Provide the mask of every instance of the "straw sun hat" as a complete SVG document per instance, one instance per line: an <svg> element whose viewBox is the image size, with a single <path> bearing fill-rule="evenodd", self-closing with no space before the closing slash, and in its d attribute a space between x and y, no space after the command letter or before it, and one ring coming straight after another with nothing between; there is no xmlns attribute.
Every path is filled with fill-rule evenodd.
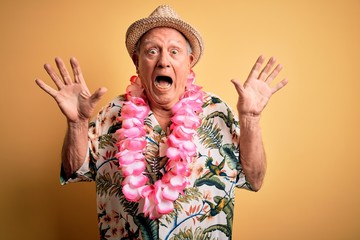
<svg viewBox="0 0 360 240"><path fill-rule="evenodd" d="M192 67L197 63L201 56L204 48L202 38L199 32L189 24L183 21L175 11L169 6L165 5L161 5L154 10L147 18L144 18L134 22L128 29L126 35L126 47L131 58L136 50L136 45L139 39L148 31L154 28L159 27L167 27L175 29L181 33L186 37L190 44L192 48L192 53L194 58L192 63Z"/></svg>

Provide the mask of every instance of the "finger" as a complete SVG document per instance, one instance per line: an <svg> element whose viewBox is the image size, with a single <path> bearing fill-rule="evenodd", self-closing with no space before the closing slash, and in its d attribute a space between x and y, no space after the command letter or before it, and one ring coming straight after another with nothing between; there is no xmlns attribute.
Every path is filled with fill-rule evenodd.
<svg viewBox="0 0 360 240"><path fill-rule="evenodd" d="M63 87L64 85L64 84L56 72L52 67L50 64L46 64L45 63L44 68L50 77L56 85L58 88L59 89Z"/></svg>
<svg viewBox="0 0 360 240"><path fill-rule="evenodd" d="M231 82L233 83L238 94L238 95L242 95L244 89L240 82L238 80L232 79Z"/></svg>
<svg viewBox="0 0 360 240"><path fill-rule="evenodd" d="M101 88L100 88L92 94L91 98L90 96L92 104L96 104L107 91L107 89L103 87Z"/></svg>
<svg viewBox="0 0 360 240"><path fill-rule="evenodd" d="M259 76L259 80L266 81L267 77L268 76L270 71L273 67L276 61L275 58L271 57L268 62L264 68L261 72Z"/></svg>
<svg viewBox="0 0 360 240"><path fill-rule="evenodd" d="M87 86L81 70L80 65L76 58L75 57L71 57L70 62L71 65L73 70L74 77L74 81L77 83L81 84L87 93L90 95L90 92Z"/></svg>
<svg viewBox="0 0 360 240"><path fill-rule="evenodd" d="M71 64L74 76L74 80L76 83L80 83L85 84L85 83L80 66L76 58L72 57L70 60L70 64Z"/></svg>
<svg viewBox="0 0 360 240"><path fill-rule="evenodd" d="M268 77L266 80L267 83L269 84L273 81L283 68L284 67L280 64L279 63Z"/></svg>
<svg viewBox="0 0 360 240"><path fill-rule="evenodd" d="M67 69L63 61L60 57L56 57L55 60L56 64L63 79L65 83L66 84L68 85L72 83L71 78Z"/></svg>
<svg viewBox="0 0 360 240"><path fill-rule="evenodd" d="M37 85L47 93L54 98L55 98L56 94L57 96L57 91L49 86L39 79L36 79L35 81Z"/></svg>
<svg viewBox="0 0 360 240"><path fill-rule="evenodd" d="M261 54L256 61L248 77L248 79L252 79L253 78L257 79L260 73L261 67L264 62L265 59Z"/></svg>
<svg viewBox="0 0 360 240"><path fill-rule="evenodd" d="M273 93L275 93L284 87L288 82L288 80L287 79L283 79L282 81L277 84L276 85L273 89Z"/></svg>

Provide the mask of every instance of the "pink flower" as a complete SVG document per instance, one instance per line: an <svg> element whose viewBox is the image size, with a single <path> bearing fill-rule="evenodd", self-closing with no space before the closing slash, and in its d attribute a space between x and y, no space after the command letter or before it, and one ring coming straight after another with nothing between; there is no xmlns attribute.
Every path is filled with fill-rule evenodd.
<svg viewBox="0 0 360 240"><path fill-rule="evenodd" d="M124 184L122 188L122 192L124 193L125 198L129 201L135 202L141 199L141 196L138 188L135 188L128 184Z"/></svg>
<svg viewBox="0 0 360 240"><path fill-rule="evenodd" d="M121 139L128 138L136 138L144 136L146 133L143 127L132 127L130 128L122 128L116 131L116 133L118 133Z"/></svg>
<svg viewBox="0 0 360 240"><path fill-rule="evenodd" d="M182 190L186 187L188 183L188 179L185 177L180 175L177 175L173 176L170 180L170 184L173 188L177 189Z"/></svg>
<svg viewBox="0 0 360 240"><path fill-rule="evenodd" d="M183 93L181 100L185 99L192 104L199 104L204 100L202 100L204 93L203 91L200 91L201 87L199 87L198 90L189 90Z"/></svg>
<svg viewBox="0 0 360 240"><path fill-rule="evenodd" d="M173 202L175 200L170 200L163 198L163 194L162 187L156 187L155 190L156 190L155 194L157 206L156 207L157 212L163 215L163 214L167 214L173 211L174 207Z"/></svg>
<svg viewBox="0 0 360 240"><path fill-rule="evenodd" d="M123 183L122 181L123 188L122 186L122 191L124 194L125 198L129 201L137 201L142 197L141 193L144 187L144 186L148 180L148 178L142 174L138 174L140 175L130 175L124 178Z"/></svg>
<svg viewBox="0 0 360 240"><path fill-rule="evenodd" d="M132 76L130 79L131 84L128 86L127 86L126 90L127 96L132 97L141 97L143 96L143 92L144 90L142 86L140 78L136 76Z"/></svg>
<svg viewBox="0 0 360 240"><path fill-rule="evenodd" d="M182 153L178 148L174 147L169 147L167 150L166 155L168 158L176 161L181 159L182 158L181 153Z"/></svg>
<svg viewBox="0 0 360 240"><path fill-rule="evenodd" d="M123 118L121 125L122 123L122 128L124 128L128 129L134 127L143 127L144 122L140 120L142 119L134 118L125 118L124 120Z"/></svg>
<svg viewBox="0 0 360 240"><path fill-rule="evenodd" d="M163 185L160 181L156 181L154 185L150 186L147 186L143 189L142 194L145 199L144 207L143 211L145 216L149 216L150 219L153 219L161 217L161 215L166 214L172 212L174 208L173 203L174 200L170 200L166 198L164 198L163 193L164 192ZM166 190L166 194L171 194L170 191ZM170 199L174 199L174 196L169 197Z"/></svg>
<svg viewBox="0 0 360 240"><path fill-rule="evenodd" d="M147 98L137 97L132 97L128 99L129 103L136 104L134 105L141 106L146 106L146 107L148 106L146 101L145 99Z"/></svg>
<svg viewBox="0 0 360 240"><path fill-rule="evenodd" d="M171 171L174 175L190 176L191 173L189 168L186 166L188 166L187 162L182 161L178 161L170 160L166 165L166 169L167 171Z"/></svg>
<svg viewBox="0 0 360 240"><path fill-rule="evenodd" d="M187 153L188 156L194 156L196 153L196 146L193 142L188 140L189 141L185 141L179 146L180 150L182 150Z"/></svg>
<svg viewBox="0 0 360 240"><path fill-rule="evenodd" d="M174 127L172 129L173 134L178 138L181 139L188 140L192 139L193 135L197 132L193 129L184 127L185 126L179 125L174 125Z"/></svg>
<svg viewBox="0 0 360 240"><path fill-rule="evenodd" d="M174 135L170 135L167 140L169 146L176 147L181 151L185 152L185 154L189 156L193 156L196 152L196 145L190 140L183 140L179 138L178 138Z"/></svg>
<svg viewBox="0 0 360 240"><path fill-rule="evenodd" d="M142 191L142 195L144 198L144 205L143 209L144 215L149 217L149 218L153 220L154 219L160 218L161 216L162 215L157 212L156 208L157 202L156 204L155 198L154 185L149 185L151 186L146 186Z"/></svg>
<svg viewBox="0 0 360 240"><path fill-rule="evenodd" d="M129 101L125 103L124 104L121 110L121 117L124 118L134 118L143 119L147 117L149 111L149 107L146 105L137 105L134 103L130 101ZM140 101L140 99L136 99ZM143 101L143 100L141 101L142 103Z"/></svg>
<svg viewBox="0 0 360 240"><path fill-rule="evenodd" d="M131 186L132 187L137 188L142 186L148 181L148 177L142 174L138 174L140 175L130 175L124 178L123 183L125 185L127 184Z"/></svg>
<svg viewBox="0 0 360 240"><path fill-rule="evenodd" d="M190 111L194 113L197 112L202 111L202 106L203 102L202 97L203 99L203 94L199 93L195 93L197 94L190 95L185 98L183 98L178 102L175 104L172 110L173 112L177 114L181 114L180 110L185 110Z"/></svg>
<svg viewBox="0 0 360 240"><path fill-rule="evenodd" d="M125 150L121 150L120 152L116 154L117 159L118 158L120 167L121 166L124 165L128 165L134 162L135 161L143 161L145 158L143 154L139 152L130 151L126 149Z"/></svg>
<svg viewBox="0 0 360 240"><path fill-rule="evenodd" d="M162 197L167 200L174 201L178 198L179 194L179 191L170 187L171 186L167 185L163 188Z"/></svg>
<svg viewBox="0 0 360 240"><path fill-rule="evenodd" d="M187 177L179 175L177 175L172 172L168 172L163 176L162 181L163 183L167 185L171 186L172 189L176 189L177 190L182 194L184 189L188 183L188 181Z"/></svg>
<svg viewBox="0 0 360 240"><path fill-rule="evenodd" d="M181 124L185 127L195 129L200 126L201 122L201 119L197 118L199 117L188 115L189 116L183 115L176 115L171 118L172 122L178 125L182 125Z"/></svg>
<svg viewBox="0 0 360 240"><path fill-rule="evenodd" d="M200 91L202 88L203 87L194 84L195 80L195 73L191 70L190 74L188 76L186 86L186 91L184 95L188 93L196 92L200 92L203 93Z"/></svg>
<svg viewBox="0 0 360 240"><path fill-rule="evenodd" d="M137 152L141 152L147 144L146 140L142 138L138 138L130 139L130 137L123 140L119 143L117 143L117 145L120 151L124 150L128 150Z"/></svg>
<svg viewBox="0 0 360 240"><path fill-rule="evenodd" d="M146 165L144 161L143 161L136 160L129 164L122 164L122 166L120 167L125 177L129 176L130 175L138 175L142 173L146 169Z"/></svg>

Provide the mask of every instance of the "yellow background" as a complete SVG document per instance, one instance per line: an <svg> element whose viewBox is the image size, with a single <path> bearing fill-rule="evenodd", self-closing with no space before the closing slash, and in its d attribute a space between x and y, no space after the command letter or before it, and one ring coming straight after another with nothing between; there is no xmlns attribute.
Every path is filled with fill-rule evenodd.
<svg viewBox="0 0 360 240"><path fill-rule="evenodd" d="M274 96L263 114L262 122L264 139L268 160L268 170L264 185L259 193L237 190L233 239L328 239L360 239L360 188L359 184L360 152L359 138L360 134L360 81L359 77L360 35L360 0L307 0L299 1L279 0L205 1L167 1L178 13L201 31L206 44L206 50L202 60L195 68L199 85L203 85L205 90L218 94L234 108L236 103L236 93L230 82L231 78L245 79L253 63L261 53L268 57L274 55L285 67L280 77L287 77L290 81L287 87ZM49 240L98 239L95 197L95 185L91 183L81 183L61 187L59 183L59 157L66 125L65 120L53 100L35 85L34 78L40 78L53 85L41 66L45 63L54 63L54 57L59 56L67 61L72 56L76 56L80 62L89 87L93 90L104 85L109 89L99 106L104 104L118 94L123 92L129 78L135 71L125 49L124 36L127 28L133 21L146 16L158 5L165 1L119 0L97 1L2 0L0 4L1 132L0 239L45 239Z"/></svg>

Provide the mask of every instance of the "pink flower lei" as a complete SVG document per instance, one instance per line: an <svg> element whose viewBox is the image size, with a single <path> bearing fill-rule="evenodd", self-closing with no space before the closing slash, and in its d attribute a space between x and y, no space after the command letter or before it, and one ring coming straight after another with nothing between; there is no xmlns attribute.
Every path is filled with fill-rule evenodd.
<svg viewBox="0 0 360 240"><path fill-rule="evenodd" d="M172 108L173 117L171 119L170 129L171 133L167 139L168 148L166 154L168 160L165 166L165 173L162 178L158 180L152 185L147 184L149 179L144 173L146 166L145 152L147 143L144 122L150 110L140 82L140 79L136 76L131 77L130 81L131 83L126 90L126 101L123 106L121 111L121 115L118 120L122 122L122 128L116 131L119 135L117 146L119 151L116 155L119 162L119 170L123 172L124 179L122 183L122 192L128 201L136 202L143 198L145 199L143 210L144 215L152 219L160 218L163 215L172 212L174 208L174 202L184 190L189 182L188 178L192 172L189 166L196 154L196 146L193 142L193 137L196 133L196 128L200 126L201 122L199 115L202 111L203 99L204 93L199 86L194 84L195 76L192 71L187 80L186 90L178 102Z"/></svg>

